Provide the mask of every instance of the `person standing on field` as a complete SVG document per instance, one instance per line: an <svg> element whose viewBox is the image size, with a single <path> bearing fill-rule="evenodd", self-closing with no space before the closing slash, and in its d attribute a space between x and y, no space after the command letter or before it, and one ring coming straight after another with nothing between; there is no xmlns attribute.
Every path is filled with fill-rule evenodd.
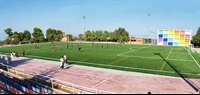
<svg viewBox="0 0 200 95"><path fill-rule="evenodd" d="M81 52L81 47L82 46L78 45L78 51Z"/></svg>
<svg viewBox="0 0 200 95"><path fill-rule="evenodd" d="M67 43L67 50L69 47L69 43Z"/></svg>
<svg viewBox="0 0 200 95"><path fill-rule="evenodd" d="M164 50L166 50L166 46L164 44Z"/></svg>
<svg viewBox="0 0 200 95"><path fill-rule="evenodd" d="M68 62L67 61L67 57L66 52L63 57L64 57L64 63L67 64Z"/></svg>
<svg viewBox="0 0 200 95"><path fill-rule="evenodd" d="M54 51L54 44L52 39L51 43L52 43L51 49L52 47L52 51Z"/></svg>
<svg viewBox="0 0 200 95"><path fill-rule="evenodd" d="M23 47L22 52L23 57L25 54L25 49Z"/></svg>
<svg viewBox="0 0 200 95"><path fill-rule="evenodd" d="M64 69L64 58L65 57L61 56L60 61L61 62L60 67L62 69Z"/></svg>

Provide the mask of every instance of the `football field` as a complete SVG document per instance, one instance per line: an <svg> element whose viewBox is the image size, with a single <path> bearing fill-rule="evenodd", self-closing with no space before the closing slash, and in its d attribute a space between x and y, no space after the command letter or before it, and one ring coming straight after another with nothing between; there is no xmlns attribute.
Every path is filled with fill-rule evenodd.
<svg viewBox="0 0 200 95"><path fill-rule="evenodd" d="M162 46L150 45L137 45L129 44L103 43L99 42L94 44L90 43L68 42L69 46L67 50L67 42L54 42L55 47L53 52L51 48L51 43L40 43L40 48L35 48L35 44L29 44L17 46L8 47L4 47L0 48L0 53L7 55L10 55L11 52L18 52L21 57L22 55L21 51L23 48L27 51L25 57L43 59L48 60L59 61L60 57L66 53L70 64L75 64L106 68L138 72L149 73L163 75L192 78L199 78L198 74L200 73L200 54L194 52L190 52L187 47L167 46L166 49ZM81 52L78 51L77 45L81 45ZM57 46L60 46L59 50Z"/></svg>

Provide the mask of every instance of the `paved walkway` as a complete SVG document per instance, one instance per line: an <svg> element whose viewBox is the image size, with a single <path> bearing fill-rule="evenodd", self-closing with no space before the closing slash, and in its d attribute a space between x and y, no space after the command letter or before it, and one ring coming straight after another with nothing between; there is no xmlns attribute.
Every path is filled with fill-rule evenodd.
<svg viewBox="0 0 200 95"><path fill-rule="evenodd" d="M195 51L200 54L200 48L194 48Z"/></svg>
<svg viewBox="0 0 200 95"><path fill-rule="evenodd" d="M10 65L17 69L24 70L24 71L33 75L44 75L62 81L62 83L66 85L73 84L77 86L83 86L88 88L92 90L93 89L98 89L99 92L104 93L108 93L129 94L146 94L147 92L151 92L152 94L156 94L160 93L165 94L189 94L193 93L196 94L197 92L186 82L181 78L175 77L164 76L148 74L132 72L121 71L115 70L98 68L82 66L78 65L73 65L72 67L64 69L60 69L59 66L60 66L60 62L42 60L34 59L29 59L21 57L17 58L12 58L12 63L10 63ZM190 81L200 87L200 79L190 79Z"/></svg>

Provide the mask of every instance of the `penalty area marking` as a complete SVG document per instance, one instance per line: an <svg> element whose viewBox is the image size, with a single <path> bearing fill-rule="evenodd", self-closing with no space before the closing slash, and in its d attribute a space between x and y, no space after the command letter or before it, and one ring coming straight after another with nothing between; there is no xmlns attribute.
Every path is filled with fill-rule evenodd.
<svg viewBox="0 0 200 95"><path fill-rule="evenodd" d="M130 52L136 51L141 49L150 47L152 46L147 46L145 47L144 47L136 49L122 53L116 55L119 56L120 56Z"/></svg>

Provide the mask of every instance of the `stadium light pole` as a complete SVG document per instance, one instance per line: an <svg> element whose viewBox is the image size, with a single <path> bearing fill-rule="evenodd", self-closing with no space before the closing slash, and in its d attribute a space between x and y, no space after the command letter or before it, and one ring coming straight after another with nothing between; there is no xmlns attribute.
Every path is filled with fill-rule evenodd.
<svg viewBox="0 0 200 95"><path fill-rule="evenodd" d="M85 21L86 17L84 16L83 15L84 23L84 40L86 39L85 36L86 38L85 31Z"/></svg>
<svg viewBox="0 0 200 95"><path fill-rule="evenodd" d="M149 25L151 13L149 11L148 13L148 38L147 42L149 45L149 29L150 23Z"/></svg>

